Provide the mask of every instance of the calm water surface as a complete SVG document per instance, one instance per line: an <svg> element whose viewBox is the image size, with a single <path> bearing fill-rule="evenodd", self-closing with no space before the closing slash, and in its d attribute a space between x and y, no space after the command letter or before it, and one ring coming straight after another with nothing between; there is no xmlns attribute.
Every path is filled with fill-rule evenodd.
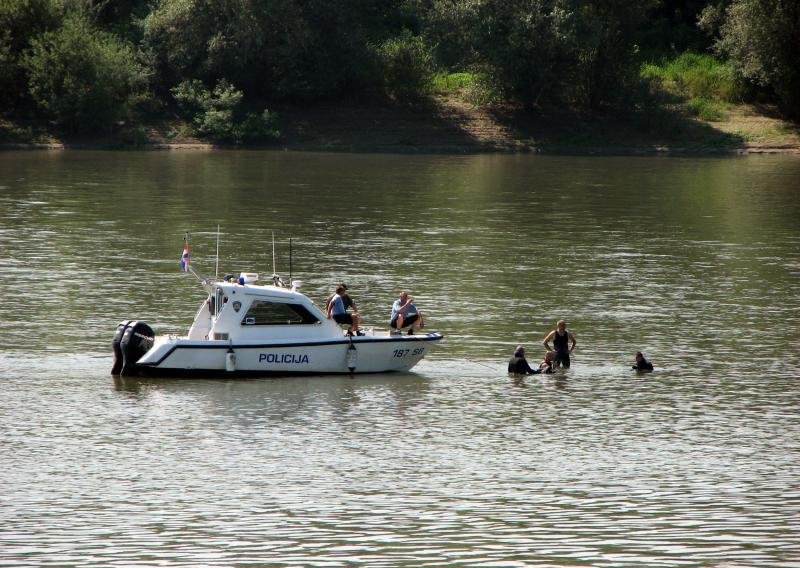
<svg viewBox="0 0 800 568"><path fill-rule="evenodd" d="M408 156L233 152L196 153L0 152L0 440L0 566L531 566L800 567L800 160L790 157L706 158L568 158L525 156ZM177 267L184 232L190 231L193 262L202 272L214 274L216 224L222 229L219 273L249 271L272 274L274 232L278 273L305 281L304 291L320 303L338 280L347 282L369 325L384 325L397 290L410 289L431 328L446 334L446 343L409 374L233 380L113 380L109 340L120 320L147 320L160 333L185 333L204 292ZM555 376L514 379L505 374L506 359L520 342L538 359L542 337L562 317L579 339L572 368ZM637 349L653 360L657 372L637 376L629 367Z"/></svg>

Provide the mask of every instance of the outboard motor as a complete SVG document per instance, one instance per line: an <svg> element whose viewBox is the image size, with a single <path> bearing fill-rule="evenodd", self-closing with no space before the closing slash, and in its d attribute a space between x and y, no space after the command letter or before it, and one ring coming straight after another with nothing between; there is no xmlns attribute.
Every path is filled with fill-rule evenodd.
<svg viewBox="0 0 800 568"><path fill-rule="evenodd" d="M136 363L154 344L155 333L147 323L138 321L128 321L120 324L113 343L115 358L112 375L116 369L119 375L133 374ZM121 339L117 343L117 337L122 329Z"/></svg>
<svg viewBox="0 0 800 568"><path fill-rule="evenodd" d="M125 330L131 322L131 320L125 320L119 324L112 343L112 347L114 355L114 361L111 372L112 375L119 375L122 369L124 360L120 344Z"/></svg>

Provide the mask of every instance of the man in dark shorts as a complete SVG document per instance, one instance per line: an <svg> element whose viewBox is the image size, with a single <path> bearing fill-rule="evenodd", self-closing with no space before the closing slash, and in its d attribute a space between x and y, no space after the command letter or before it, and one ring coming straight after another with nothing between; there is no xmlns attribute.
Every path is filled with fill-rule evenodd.
<svg viewBox="0 0 800 568"><path fill-rule="evenodd" d="M341 285L336 287L336 294L332 297L328 303L326 311L326 316L333 319L340 324L349 326L347 331L348 335L353 335L354 330L358 330L360 323L360 317L357 312L352 314L348 313L345 306L344 297L346 296L344 287Z"/></svg>
<svg viewBox="0 0 800 568"><path fill-rule="evenodd" d="M390 328L399 330L405 327L410 327L408 334L413 335L415 330L424 327L424 322L421 314L413 304L413 300L405 291L401 291L397 300L393 303L390 321Z"/></svg>
<svg viewBox="0 0 800 568"><path fill-rule="evenodd" d="M543 342L544 347L549 351L552 350L548 342L553 341L553 349L555 352L555 365L565 368L569 368L571 363L570 356L576 345L576 340L574 334L570 331L566 329L566 322L563 320L558 320L556 329L548 333Z"/></svg>
<svg viewBox="0 0 800 568"><path fill-rule="evenodd" d="M349 295L348 290L348 286L344 283L340 283L341 288L344 290L344 294L342 298L344 303L345 310L351 310L351 308L353 313L358 313L358 309L355 303Z"/></svg>

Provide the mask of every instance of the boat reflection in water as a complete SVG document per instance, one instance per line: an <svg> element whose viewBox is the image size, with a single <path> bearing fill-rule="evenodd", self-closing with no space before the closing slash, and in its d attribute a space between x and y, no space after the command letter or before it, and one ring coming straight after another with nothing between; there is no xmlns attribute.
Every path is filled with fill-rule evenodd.
<svg viewBox="0 0 800 568"><path fill-rule="evenodd" d="M258 274L242 273L238 279L228 276L222 280L203 278L192 270L201 282L208 295L201 305L187 336L157 336L146 322L128 320L119 324L113 342L115 358L112 375L172 375L177 376L234 375L378 373L410 370L444 337L438 333L407 335L387 330L364 329L364 335L349 336L299 289L301 283L296 281L288 287L276 274L269 285L256 284Z"/></svg>

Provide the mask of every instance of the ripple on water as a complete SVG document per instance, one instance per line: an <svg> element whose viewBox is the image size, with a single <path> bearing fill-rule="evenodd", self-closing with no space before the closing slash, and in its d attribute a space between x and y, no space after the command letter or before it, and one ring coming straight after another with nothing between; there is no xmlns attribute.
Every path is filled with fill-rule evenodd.
<svg viewBox="0 0 800 568"><path fill-rule="evenodd" d="M401 565L734 567L799 565L800 465L798 393L798 252L796 192L774 181L779 171L796 180L796 161L570 159L514 156L466 157L304 155L282 153L134 154L60 153L54 158L1 154L0 278L9 294L0 306L0 566L396 566ZM203 291L176 270L183 234L191 230L195 265L211 272L217 224L222 223L222 271L272 270L268 231L295 237L295 265L312 299L321 300L334 282L347 281L370 325L383 325L398 288L410 289L431 325L448 339L410 375L250 380L112 380L109 344L119 320L147 319L162 332L186 331ZM509 378L504 368L513 346L524 343L536 361L543 336L563 316L579 338L572 369L549 376ZM642 350L656 363L656 372L640 376L629 369L634 351ZM398 207L398 187L411 207Z"/></svg>

